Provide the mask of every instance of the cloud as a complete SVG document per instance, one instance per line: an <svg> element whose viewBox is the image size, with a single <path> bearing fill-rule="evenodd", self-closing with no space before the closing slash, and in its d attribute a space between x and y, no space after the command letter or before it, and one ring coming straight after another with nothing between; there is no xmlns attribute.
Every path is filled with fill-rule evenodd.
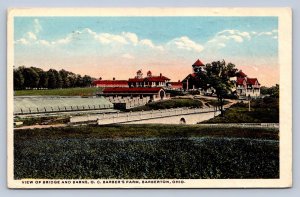
<svg viewBox="0 0 300 197"><path fill-rule="evenodd" d="M227 47L226 46L226 44L222 43L218 43L218 47L221 48Z"/></svg>
<svg viewBox="0 0 300 197"><path fill-rule="evenodd" d="M256 35L260 37L261 36L271 37L273 39L278 39L278 30L277 29L273 29L272 31L265 32L261 32Z"/></svg>
<svg viewBox="0 0 300 197"><path fill-rule="evenodd" d="M51 43L45 40L39 40L38 43L45 46L50 46L51 44Z"/></svg>
<svg viewBox="0 0 300 197"><path fill-rule="evenodd" d="M206 42L205 46L206 50L213 50L213 51L221 49L234 43L239 44L243 43L245 40L250 41L251 39L251 33L243 31L241 31L233 29L228 29L226 30L221 31L217 33L216 33L214 37ZM256 34L256 32L253 32L253 34Z"/></svg>
<svg viewBox="0 0 300 197"><path fill-rule="evenodd" d="M125 54L123 54L122 57L126 59L135 59L135 57L127 53Z"/></svg>
<svg viewBox="0 0 300 197"><path fill-rule="evenodd" d="M22 38L17 40L16 39L15 44L27 45L30 43L24 38Z"/></svg>
<svg viewBox="0 0 300 197"><path fill-rule="evenodd" d="M143 39L139 41L138 45L143 46L150 47L148 48L156 49L160 51L163 51L164 49L164 47L160 45L156 45L149 39Z"/></svg>
<svg viewBox="0 0 300 197"><path fill-rule="evenodd" d="M122 36L121 35L117 35L106 33L100 33L100 34L96 36L97 39L100 43L105 44L117 43L124 44L128 44L127 40Z"/></svg>
<svg viewBox="0 0 300 197"><path fill-rule="evenodd" d="M28 33L25 33L24 37L19 39L15 41L15 44L18 44L27 45L35 43L37 41L37 37L35 33L31 32L26 32Z"/></svg>
<svg viewBox="0 0 300 197"><path fill-rule="evenodd" d="M73 32L68 34L64 37L60 38L56 40L38 40L37 34L32 32L27 32L24 37L15 42L17 44L21 44L25 45L32 44L40 44L48 46L66 45L71 43L76 42L82 41L86 43L91 42L95 42L104 45L111 45L116 44L121 45L125 45L145 47L162 51L164 50L164 47L160 45L156 45L149 39L145 39L139 40L138 36L134 33L130 32L123 32L119 34L113 34L104 32L98 33L86 27L85 29L73 31Z"/></svg>
<svg viewBox="0 0 300 197"><path fill-rule="evenodd" d="M35 33L39 33L42 29L42 25L41 27L40 23L38 19L34 19L34 31Z"/></svg>
<svg viewBox="0 0 300 197"><path fill-rule="evenodd" d="M137 45L139 40L137 35L135 33L127 32L122 32L122 35L132 43L135 45Z"/></svg>
<svg viewBox="0 0 300 197"><path fill-rule="evenodd" d="M269 36L273 35L273 32L262 32L257 35L259 36L263 36L264 35Z"/></svg>
<svg viewBox="0 0 300 197"><path fill-rule="evenodd" d="M144 39L140 41L140 44L143 45L153 48L154 48L154 45L151 40L147 39Z"/></svg>
<svg viewBox="0 0 300 197"><path fill-rule="evenodd" d="M216 50L221 49L234 44L241 44L247 41L250 42L252 39L257 38L263 36L268 36L273 39L278 39L278 30L275 29L271 31L261 32L253 31L245 32L247 31L242 31L235 29L227 29L219 32L215 34L215 36L209 40L208 40L204 46L205 49L212 50Z"/></svg>
<svg viewBox="0 0 300 197"><path fill-rule="evenodd" d="M37 36L33 33L31 32L27 32L26 36L27 36L29 40L35 40L33 41L37 40Z"/></svg>
<svg viewBox="0 0 300 197"><path fill-rule="evenodd" d="M184 50L200 52L203 51L204 47L200 44L199 44L189 38L190 37L185 36L181 36L183 37L173 39L169 44L170 46L174 46L179 49L184 49Z"/></svg>
<svg viewBox="0 0 300 197"><path fill-rule="evenodd" d="M232 40L236 42L240 43L244 42L245 39L250 41L251 37L249 32L242 31L231 29L229 30L224 30L220 32L217 33L214 39L228 40Z"/></svg>
<svg viewBox="0 0 300 197"><path fill-rule="evenodd" d="M53 45L58 44L67 44L71 42L72 38L71 36L67 36L67 37L60 39L59 39L50 43Z"/></svg>

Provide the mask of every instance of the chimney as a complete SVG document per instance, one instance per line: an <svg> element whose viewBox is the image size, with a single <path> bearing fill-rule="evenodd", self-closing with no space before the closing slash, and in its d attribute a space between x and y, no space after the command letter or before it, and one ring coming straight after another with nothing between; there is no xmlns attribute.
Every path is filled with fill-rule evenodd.
<svg viewBox="0 0 300 197"><path fill-rule="evenodd" d="M162 77L162 73L160 73L160 77Z"/></svg>
<svg viewBox="0 0 300 197"><path fill-rule="evenodd" d="M115 77L113 77L113 80L115 80Z"/></svg>
<svg viewBox="0 0 300 197"><path fill-rule="evenodd" d="M102 77L100 77L99 80L102 80Z"/></svg>
<svg viewBox="0 0 300 197"><path fill-rule="evenodd" d="M177 81L180 82L180 80Z"/></svg>

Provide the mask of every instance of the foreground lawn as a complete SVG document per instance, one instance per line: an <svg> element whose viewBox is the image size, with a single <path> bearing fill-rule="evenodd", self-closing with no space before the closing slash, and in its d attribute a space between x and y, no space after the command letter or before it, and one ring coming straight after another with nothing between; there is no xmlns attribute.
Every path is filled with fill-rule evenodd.
<svg viewBox="0 0 300 197"><path fill-rule="evenodd" d="M107 126L103 127L89 126L27 130L15 131L14 142L14 173L15 179L28 178L82 179L113 178L143 178L147 179L178 178L198 179L213 178L279 178L279 152L278 129L272 128L242 128L234 127L225 129L200 125L190 126L158 125L120 125L118 126Z"/></svg>
<svg viewBox="0 0 300 197"><path fill-rule="evenodd" d="M137 108L132 108L129 110L127 111L145 111L162 109L166 109L182 107L202 107L203 105L201 101L196 99L182 98L181 99L177 98L175 99L173 99L161 101L149 103L144 106L136 107Z"/></svg>
<svg viewBox="0 0 300 197"><path fill-rule="evenodd" d="M96 92L102 90L99 88L95 87L92 87L88 88L74 88L56 89L38 90L19 90L15 91L15 96L35 96L39 95L44 96L52 95L63 96L90 96L95 94Z"/></svg>

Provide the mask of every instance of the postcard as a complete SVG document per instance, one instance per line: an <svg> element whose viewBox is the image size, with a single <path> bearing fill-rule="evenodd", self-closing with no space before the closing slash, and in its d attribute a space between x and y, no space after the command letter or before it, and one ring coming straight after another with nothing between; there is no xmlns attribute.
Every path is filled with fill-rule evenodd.
<svg viewBox="0 0 300 197"><path fill-rule="evenodd" d="M11 8L8 12L7 51L7 131L8 161L7 176L9 188L283 188L292 186L292 16L290 8Z"/></svg>

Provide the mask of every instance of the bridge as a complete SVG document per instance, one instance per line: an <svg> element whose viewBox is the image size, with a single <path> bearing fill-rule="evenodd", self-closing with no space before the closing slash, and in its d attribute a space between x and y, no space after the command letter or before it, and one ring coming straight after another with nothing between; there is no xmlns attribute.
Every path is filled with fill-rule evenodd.
<svg viewBox="0 0 300 197"><path fill-rule="evenodd" d="M100 125L119 124L155 124L153 123L160 124L195 124L199 122L213 118L215 116L220 114L220 111L216 111L215 107L208 107L204 108L176 108L159 110L145 111L131 112L127 112L104 114L97 115L79 116L75 116L70 118L70 123L72 124L88 122L96 122Z"/></svg>

